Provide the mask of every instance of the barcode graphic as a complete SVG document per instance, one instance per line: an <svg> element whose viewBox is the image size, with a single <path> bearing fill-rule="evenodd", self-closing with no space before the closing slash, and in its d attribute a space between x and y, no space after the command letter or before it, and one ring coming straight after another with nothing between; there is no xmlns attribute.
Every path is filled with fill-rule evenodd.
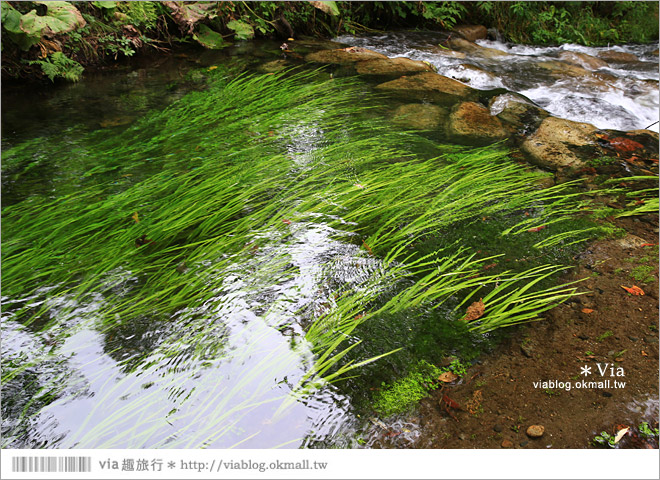
<svg viewBox="0 0 660 480"><path fill-rule="evenodd" d="M91 457L76 456L62 457L28 456L12 457L12 472L91 472Z"/></svg>

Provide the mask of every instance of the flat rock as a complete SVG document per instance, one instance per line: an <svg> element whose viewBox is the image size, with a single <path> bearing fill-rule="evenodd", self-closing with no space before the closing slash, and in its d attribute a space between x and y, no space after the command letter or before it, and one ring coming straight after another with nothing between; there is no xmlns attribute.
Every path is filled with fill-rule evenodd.
<svg viewBox="0 0 660 480"><path fill-rule="evenodd" d="M584 158L601 151L596 143L594 134L596 127L587 123L580 123L554 117L547 117L541 123L538 129L521 144L521 150L529 156L532 162L542 167L555 171L568 168L581 168L585 166Z"/></svg>
<svg viewBox="0 0 660 480"><path fill-rule="evenodd" d="M447 128L447 133L452 139L458 143L473 145L486 145L506 138L508 134L501 122L497 117L491 116L489 110L482 105L474 102L462 102L454 107L449 116L449 122Z"/></svg>
<svg viewBox="0 0 660 480"><path fill-rule="evenodd" d="M275 73L290 67L293 65L286 60L282 59L277 59L279 60L275 60L262 64L256 69L261 72L268 73Z"/></svg>
<svg viewBox="0 0 660 480"><path fill-rule="evenodd" d="M633 54L625 52L614 50L607 50L599 53L598 55L600 58L608 62L619 63L626 63L637 62L639 61L638 57Z"/></svg>
<svg viewBox="0 0 660 480"><path fill-rule="evenodd" d="M462 59L467 58L467 56L465 53L436 46L438 47L432 47L424 50L437 55L445 56L446 57Z"/></svg>
<svg viewBox="0 0 660 480"><path fill-rule="evenodd" d="M425 72L411 76L403 76L398 79L381 84L375 87L378 90L396 93L411 98L429 101L443 105L452 105L463 99L470 99L477 96L477 91L457 81L435 73L429 72Z"/></svg>
<svg viewBox="0 0 660 480"><path fill-rule="evenodd" d="M399 106L393 113L392 122L399 126L422 130L436 130L442 127L445 123L449 113L447 109L431 104L422 104L417 103Z"/></svg>
<svg viewBox="0 0 660 480"><path fill-rule="evenodd" d="M453 32L455 32L465 39L471 42L475 42L476 40L483 39L487 38L488 31L486 27L482 25L461 25L454 27Z"/></svg>
<svg viewBox="0 0 660 480"><path fill-rule="evenodd" d="M305 60L309 62L333 64L349 64L361 61L373 59L388 59L388 57L380 53L367 49L359 47L350 47L342 49L323 50L306 55Z"/></svg>
<svg viewBox="0 0 660 480"><path fill-rule="evenodd" d="M539 438L543 436L545 428L541 425L532 425L527 429L526 433L529 437L534 438Z"/></svg>
<svg viewBox="0 0 660 480"><path fill-rule="evenodd" d="M648 243L647 241L637 236L629 234L624 237L617 240L615 243L619 246L625 249L632 249L640 247L644 244Z"/></svg>
<svg viewBox="0 0 660 480"><path fill-rule="evenodd" d="M360 61L356 63L355 67L358 74L367 75L406 75L421 72L433 72L434 70L432 66L421 61L417 61L402 57L394 58L375 58L368 60Z"/></svg>
<svg viewBox="0 0 660 480"><path fill-rule="evenodd" d="M477 44L462 38L452 38L448 40L448 46L454 50L471 55L475 55L487 58L494 58L504 56L509 56L506 52L496 49L481 46Z"/></svg>
<svg viewBox="0 0 660 480"><path fill-rule="evenodd" d="M537 66L547 71L551 75L558 78L573 77L582 77L587 76L590 74L589 70L577 65L559 61L551 60L536 63Z"/></svg>
<svg viewBox="0 0 660 480"><path fill-rule="evenodd" d="M559 54L559 59L567 63L591 70L596 70L608 66L607 62L599 58L587 54L569 51L564 51Z"/></svg>
<svg viewBox="0 0 660 480"><path fill-rule="evenodd" d="M513 448L513 443L509 440L506 439L502 441L501 446L503 448Z"/></svg>

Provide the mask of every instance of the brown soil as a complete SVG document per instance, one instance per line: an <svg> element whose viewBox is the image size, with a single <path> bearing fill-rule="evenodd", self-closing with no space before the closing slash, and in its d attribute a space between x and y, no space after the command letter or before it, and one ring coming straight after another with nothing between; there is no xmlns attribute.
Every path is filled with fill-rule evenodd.
<svg viewBox="0 0 660 480"><path fill-rule="evenodd" d="M495 352L473 365L458 384L436 391L421 403L419 415L421 434L413 446L419 448L586 448L592 446L593 437L603 431L613 434L624 426L634 427L620 443L622 447L657 448L657 440L648 441L637 435L636 426L643 421L658 427L658 245L642 246L643 243L658 244L658 220L656 216L642 219L621 219L616 223L634 237L594 242L576 259L578 266L565 280L589 277L579 287L585 294L548 312L544 320L522 327ZM647 264L652 279L634 280L631 275L633 269ZM550 381L572 382L571 389L535 386L534 382ZM525 433L530 425L541 425L546 428L541 438L532 439ZM591 382L610 380L610 384L576 389L574 384L583 380ZM621 287L638 285L646 295L630 295ZM591 375L580 375L583 366L591 367ZM614 388L613 380L626 382L624 388ZM445 407L453 399L461 409ZM599 372L598 363L606 370L602 377ZM609 376L620 371L618 366L626 376Z"/></svg>

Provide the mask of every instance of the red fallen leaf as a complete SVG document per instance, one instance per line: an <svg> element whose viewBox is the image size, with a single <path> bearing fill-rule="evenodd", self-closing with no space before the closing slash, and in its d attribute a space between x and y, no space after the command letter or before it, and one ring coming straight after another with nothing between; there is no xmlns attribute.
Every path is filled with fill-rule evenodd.
<svg viewBox="0 0 660 480"><path fill-rule="evenodd" d="M363 239L363 245L371 256L375 255L373 253L373 252L366 242Z"/></svg>
<svg viewBox="0 0 660 480"><path fill-rule="evenodd" d="M645 243L639 246L643 247L654 246L658 244L650 243Z"/></svg>
<svg viewBox="0 0 660 480"><path fill-rule="evenodd" d="M634 285L631 287L626 287L622 285L620 286L627 291L629 293L633 295L643 295L645 294L643 290L639 287Z"/></svg>
<svg viewBox="0 0 660 480"><path fill-rule="evenodd" d="M359 314L355 316L354 319L357 320L358 320L364 317L364 314Z"/></svg>
<svg viewBox="0 0 660 480"><path fill-rule="evenodd" d="M490 263L492 264L485 265L483 268L483 270L487 270L493 268L497 266L497 263Z"/></svg>
<svg viewBox="0 0 660 480"><path fill-rule="evenodd" d="M290 225L292 223L291 220L285 219L283 219L282 222L288 225Z"/></svg>
<svg viewBox="0 0 660 480"><path fill-rule="evenodd" d="M581 311L584 313L589 314L595 311L592 309L587 308L583 308Z"/></svg>
<svg viewBox="0 0 660 480"><path fill-rule="evenodd" d="M442 402L448 407L459 410L461 409L460 405L455 401L445 394L443 394Z"/></svg>
<svg viewBox="0 0 660 480"><path fill-rule="evenodd" d="M481 298L480 300L471 304L467 309L466 314L462 319L462 320L467 322L472 321L478 319L484 315L485 311L485 306Z"/></svg>
<svg viewBox="0 0 660 480"><path fill-rule="evenodd" d="M545 224L540 226L528 229L528 232L538 232L546 228Z"/></svg>
<svg viewBox="0 0 660 480"><path fill-rule="evenodd" d="M390 437L390 438L393 437L397 436L401 434L401 432L394 432L390 431L385 434L385 436Z"/></svg>
<svg viewBox="0 0 660 480"><path fill-rule="evenodd" d="M654 163L658 163L659 161L659 159L657 158L651 158L648 160Z"/></svg>
<svg viewBox="0 0 660 480"><path fill-rule="evenodd" d="M645 200L641 199L639 200L638 200L633 204L636 205L641 205L645 204Z"/></svg>
<svg viewBox="0 0 660 480"><path fill-rule="evenodd" d="M525 217L526 216L529 216L531 214L528 212L524 212Z"/></svg>

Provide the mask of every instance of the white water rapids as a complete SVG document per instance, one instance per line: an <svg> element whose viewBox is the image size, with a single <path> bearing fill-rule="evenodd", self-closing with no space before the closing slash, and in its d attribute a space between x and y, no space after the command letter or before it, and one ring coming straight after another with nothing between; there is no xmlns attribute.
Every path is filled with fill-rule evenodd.
<svg viewBox="0 0 660 480"><path fill-rule="evenodd" d="M508 54L489 58L469 54L464 58L454 58L442 54L438 45L443 39L438 33L401 32L364 37L342 36L335 40L343 43L370 49L391 57L404 57L427 62L435 66L439 74L458 80L474 88L483 90L503 88L522 94L555 116L575 121L590 123L601 129L631 130L648 128L657 132L659 115L658 56L652 53L659 45L630 45L609 47L587 47L571 44L553 47L522 46L487 40L478 40L477 45L502 51ZM624 63L609 63L609 67L603 67L595 72L604 75L597 81L585 81L585 77L556 74L552 75L537 65L542 62L558 61L560 53L568 51L586 54L596 57L605 50L612 50L634 54L640 61Z"/></svg>

